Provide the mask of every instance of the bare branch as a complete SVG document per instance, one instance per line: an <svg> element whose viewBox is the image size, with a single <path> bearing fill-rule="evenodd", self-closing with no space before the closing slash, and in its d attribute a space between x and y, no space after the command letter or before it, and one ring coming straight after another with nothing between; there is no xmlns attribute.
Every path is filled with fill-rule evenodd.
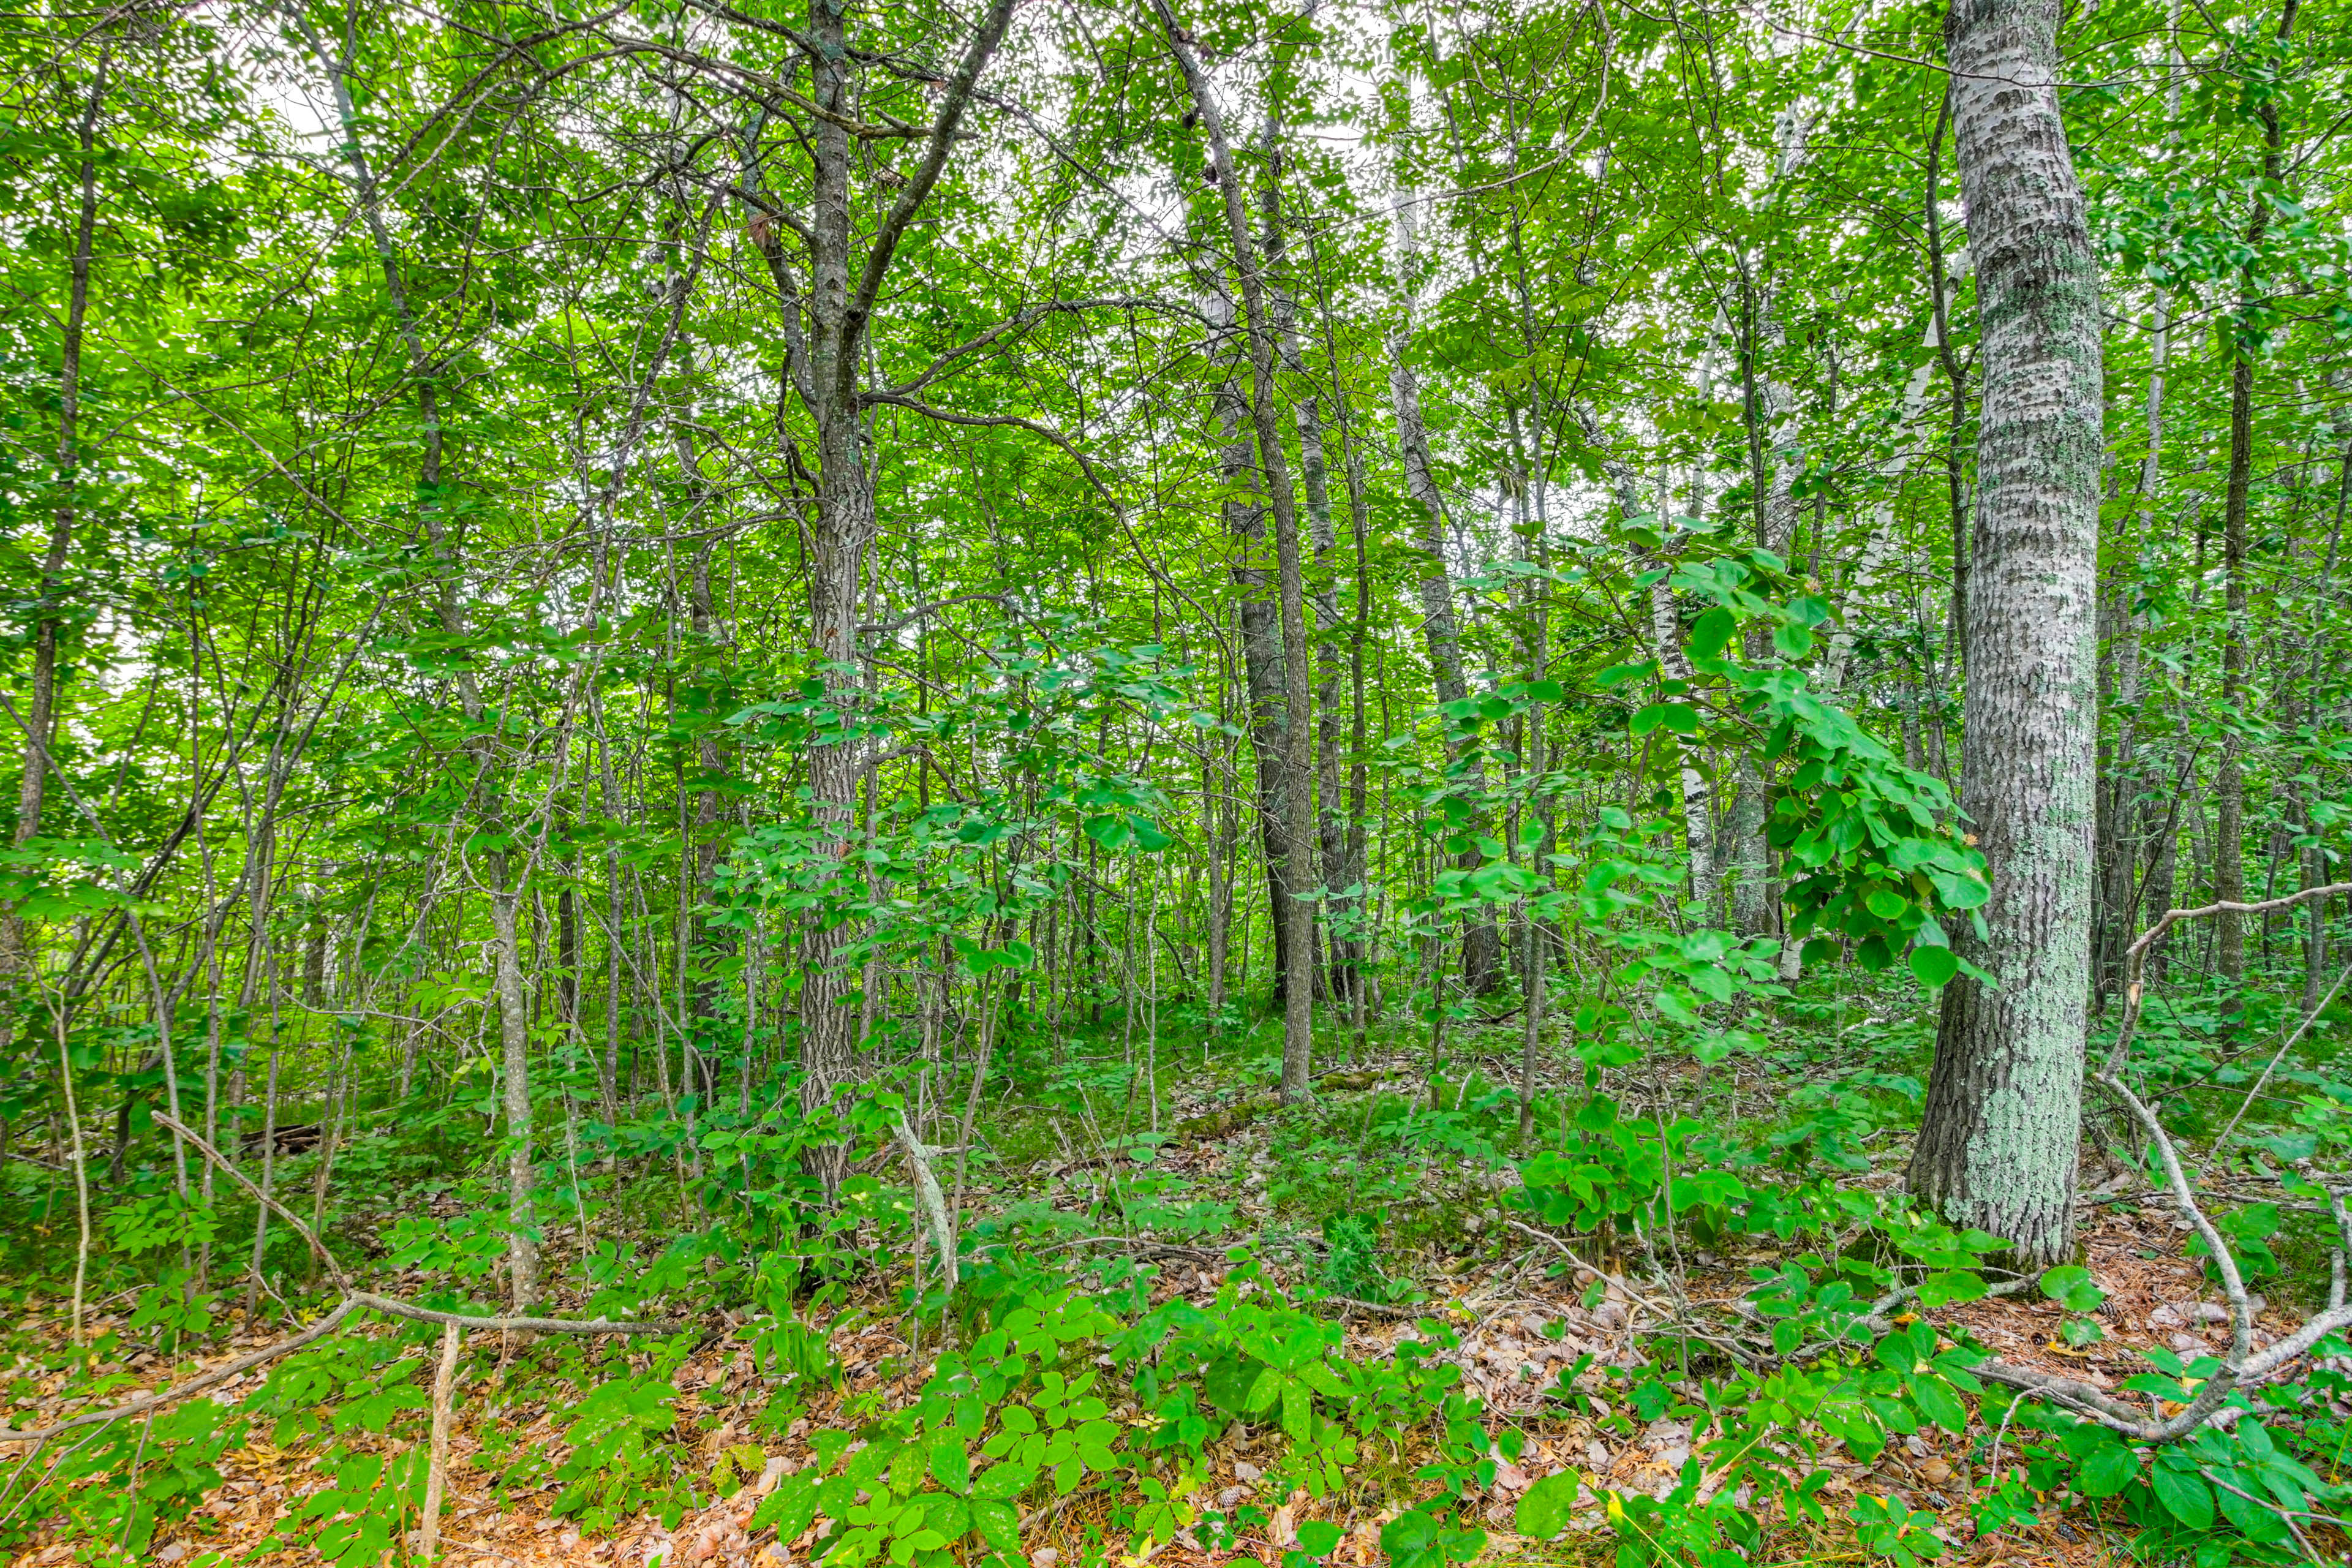
<svg viewBox="0 0 2352 1568"><path fill-rule="evenodd" d="M1048 301L1028 307L938 357L931 365L913 379L887 389L889 395L908 396L931 384L958 362L1007 338L1016 337L1047 317L1057 313L1076 313L1097 309L1170 309L1168 302L1147 297L1126 297L1096 300Z"/></svg>
<svg viewBox="0 0 2352 1568"><path fill-rule="evenodd" d="M946 89L945 100L919 164L907 181L879 227L838 328L838 342L845 345L859 342L896 250L912 219L936 186L983 69L1001 43L1010 20L1014 0L992 0L991 7ZM836 396L845 406L852 405L858 365L857 355L844 353L838 356Z"/></svg>

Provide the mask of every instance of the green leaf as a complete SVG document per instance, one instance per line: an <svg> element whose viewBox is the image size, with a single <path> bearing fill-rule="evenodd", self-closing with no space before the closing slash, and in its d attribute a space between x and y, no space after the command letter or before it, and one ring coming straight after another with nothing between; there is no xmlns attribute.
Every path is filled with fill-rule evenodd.
<svg viewBox="0 0 2352 1568"><path fill-rule="evenodd" d="M1296 1531L1299 1548L1310 1557L1320 1559L1328 1555L1345 1536L1340 1527L1327 1521L1310 1521L1297 1525Z"/></svg>
<svg viewBox="0 0 2352 1568"><path fill-rule="evenodd" d="M1922 1415L1937 1425L1956 1435L1964 1433L1967 1426L1967 1412L1964 1405L1949 1384L1939 1377L1921 1376L1906 1380L1913 1400Z"/></svg>
<svg viewBox="0 0 2352 1568"><path fill-rule="evenodd" d="M1699 726L1698 711L1688 704L1668 702L1652 704L1637 711L1630 722L1630 732L1636 737L1643 736L1662 725L1673 732L1686 736L1696 735Z"/></svg>
<svg viewBox="0 0 2352 1568"><path fill-rule="evenodd" d="M1918 1300L1920 1305L1930 1309L1978 1300L1985 1296L1988 1289L1980 1276L1970 1270L1945 1270L1929 1274L1920 1286Z"/></svg>
<svg viewBox="0 0 2352 1568"><path fill-rule="evenodd" d="M1004 1500L1016 1497L1034 1484L1038 1473L1035 1466L1007 1460L993 1466L982 1472L971 1488L971 1495L976 1498Z"/></svg>
<svg viewBox="0 0 2352 1568"><path fill-rule="evenodd" d="M2201 1476L2160 1461L2152 1472L2151 1480L2157 1499L2175 1519L2194 1529L2209 1529L2214 1519L2213 1494Z"/></svg>
<svg viewBox="0 0 2352 1568"><path fill-rule="evenodd" d="M2273 1544L2281 1543L2289 1539L2289 1531L2274 1509L2253 1499L2258 1496L2246 1476L2217 1465L2213 1478L2239 1489L2216 1489L2221 1512L2235 1527L2254 1542Z"/></svg>
<svg viewBox="0 0 2352 1568"><path fill-rule="evenodd" d="M1916 946L1909 952L1909 965L1915 976L1929 989L1937 989L1949 982L1958 973L1958 963L1957 957L1948 947Z"/></svg>
<svg viewBox="0 0 2352 1568"><path fill-rule="evenodd" d="M1717 606L1700 616L1693 625L1688 640L1688 652L1694 659L1713 658L1726 647L1737 634L1737 619L1728 608Z"/></svg>
<svg viewBox="0 0 2352 1568"><path fill-rule="evenodd" d="M2072 1311L2085 1312L2095 1310L2105 1300L2105 1292L2097 1287L2086 1268L2077 1265L2064 1265L2047 1269L2039 1279L2039 1287L2043 1295Z"/></svg>
<svg viewBox="0 0 2352 1568"><path fill-rule="evenodd" d="M754 1530L774 1528L780 1539L788 1542L807 1530L816 1516L817 1471L813 1468L785 1477L776 1489L760 1502L752 1516L751 1526Z"/></svg>
<svg viewBox="0 0 2352 1568"><path fill-rule="evenodd" d="M992 1500L979 1500L971 1504L974 1528L987 1544L997 1551L1011 1553L1019 1552L1019 1516L1008 1503Z"/></svg>
<svg viewBox="0 0 2352 1568"><path fill-rule="evenodd" d="M969 1489L971 1479L971 1465L968 1450L961 1440L952 1437L943 1437L934 1442L929 1452L929 1468L930 1475L950 1491L961 1495Z"/></svg>
<svg viewBox="0 0 2352 1568"><path fill-rule="evenodd" d="M1535 1482L1522 1497L1516 1508L1515 1523L1517 1533L1538 1540L1549 1540L1565 1531L1572 1517L1580 1479L1573 1472L1562 1472Z"/></svg>
<svg viewBox="0 0 2352 1568"><path fill-rule="evenodd" d="M2102 1498L2116 1495L2139 1474L2139 1463L2134 1452L2123 1443L2112 1440L2102 1444L2079 1462L2075 1485L2086 1497Z"/></svg>
<svg viewBox="0 0 2352 1568"><path fill-rule="evenodd" d="M1605 689L1655 672L1658 667L1655 658L1620 664L1604 668L1596 678L1597 684Z"/></svg>

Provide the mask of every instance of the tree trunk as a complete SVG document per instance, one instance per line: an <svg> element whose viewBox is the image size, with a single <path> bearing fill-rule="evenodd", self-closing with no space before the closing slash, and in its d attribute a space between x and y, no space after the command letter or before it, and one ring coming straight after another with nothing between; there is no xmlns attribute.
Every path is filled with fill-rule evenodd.
<svg viewBox="0 0 2352 1568"><path fill-rule="evenodd" d="M2168 299L2159 299L2155 318L2145 411L2147 449L2142 459L2137 503L2118 530L2116 581L2106 596L2113 703L2116 713L2109 766L2103 768L2098 872L2099 947L2095 978L2102 1005L2108 987L2119 978L2123 953L2134 937L2137 924L2135 875L2140 865L2139 803L2144 788L2137 744L2143 692L2140 662L2140 620L2129 565L2137 559L2137 542L2153 535L2156 508L2160 492L2164 406L2171 320Z"/></svg>
<svg viewBox="0 0 2352 1568"><path fill-rule="evenodd" d="M1303 566L1291 479L1276 415L1275 321L1216 100L1185 34L1164 0L1155 0L1155 6L1192 94L1223 199L1226 226L1246 315L1246 338L1253 374L1250 401L1265 495L1271 506L1276 548L1286 727L1284 769L1288 794L1284 816L1293 895L1312 883L1306 853L1314 837L1310 743L1310 680L1305 624ZM1314 905L1295 895L1272 912L1276 927L1286 931L1283 952L1285 1037L1280 1089L1286 1101L1305 1098L1311 1077L1312 962L1315 935Z"/></svg>
<svg viewBox="0 0 2352 1568"><path fill-rule="evenodd" d="M57 728L61 590L78 520L82 363L98 207L96 131L104 100L111 47L103 48L79 128L79 201L59 362L56 495L40 575L29 697L24 715L25 746L12 845L19 849L39 832L48 772L46 759ZM0 905L0 987L10 987L22 979L30 961L23 917L13 903ZM0 1015L0 1051L5 1051L14 1020Z"/></svg>
<svg viewBox="0 0 2352 1568"><path fill-rule="evenodd" d="M427 354L365 149L349 85L347 58L328 50L305 16L296 15L308 45L327 70L341 131L349 176L381 268L415 392L422 434L417 513L438 567L434 606L442 632L460 658L454 683L474 737L465 743L478 809L486 819L498 820L503 813L495 737L484 724L486 709L464 647L470 632L459 595L462 566L443 505L445 442L435 364ZM500 852L484 856L493 910L493 958L512 1136L520 1141L509 1159L510 1209L509 1261L515 1313L527 1313L537 1300L537 1245L530 1201L530 1100L527 1052L529 1023L521 978L516 913L521 893L511 882L509 855Z"/></svg>
<svg viewBox="0 0 2352 1568"><path fill-rule="evenodd" d="M1318 584L1312 596L1317 627L1324 637L1318 647L1312 696L1315 720L1317 866L1320 873L1305 879L1328 894L1349 886L1343 870L1348 838L1339 782L1340 721L1338 700L1341 657L1335 635L1340 626L1336 592L1329 573L1336 545L1321 403L1300 352L1292 292L1276 283L1268 289L1281 365L1305 381L1305 395L1297 401L1294 422L1299 446L1299 471ZM1269 116L1265 136L1266 168L1262 200L1266 264L1270 274L1280 266L1287 251L1278 201L1281 168L1278 120ZM1333 936L1328 964L1311 961L1309 967L1323 972L1322 995L1344 1005L1346 976L1352 973L1343 938Z"/></svg>
<svg viewBox="0 0 2352 1568"><path fill-rule="evenodd" d="M2021 1265L2053 1264L2071 1256L2088 975L2094 810L2097 489L2102 450L2100 301L2084 205L2054 90L2056 0L1957 0L1946 26L1957 158L1978 258L1983 375L1969 618L1962 795L1989 863L1988 941L1960 940L1964 954L1999 977L1997 991L1960 977L1946 987L1936 1056L1910 1175L1915 1191L1952 1223L1976 1226L2009 1239Z"/></svg>
<svg viewBox="0 0 2352 1568"><path fill-rule="evenodd" d="M1417 544L1424 558L1419 584L1423 636L1436 699L1441 707L1465 700L1467 688L1446 559L1447 515L1443 495L1435 480L1415 374L1411 362L1412 328L1412 303L1418 251L1410 191L1401 195L1394 210L1399 252L1400 324L1390 333L1390 387L1407 489L1416 507L1421 528ZM1494 919L1484 912L1470 917L1463 936L1462 960L1465 986L1477 995L1492 993L1502 978L1500 933ZM1483 761L1475 763L1468 784L1482 795L1487 783ZM1464 851L1457 863L1469 869L1480 863L1475 848Z"/></svg>
<svg viewBox="0 0 2352 1568"><path fill-rule="evenodd" d="M2324 721L2321 700L2323 663L2328 641L2325 629L2334 589L2347 503L2352 501L2352 444L2348 442L2339 458L2336 492L2322 575L2322 597L2315 614L2307 685L2307 722L2315 737ZM2326 918L2327 900L2315 900L2305 910L2305 967L2302 1009L2306 1017L2316 1012L2321 1005L2329 954ZM2327 854L2314 824L2305 823L2305 832L2313 841L2303 850L2302 887L2324 886L2328 880Z"/></svg>
<svg viewBox="0 0 2352 1568"><path fill-rule="evenodd" d="M1227 535L1235 544L1234 581L1240 590L1238 614L1261 847L1273 924L1276 1000L1286 1000L1288 929L1281 915L1290 902L1289 786L1284 762L1288 752L1287 713L1279 680L1277 585L1270 581L1263 562L1266 510L1257 472L1246 395L1239 381L1235 313L1230 297L1219 292L1209 299L1207 313L1223 341L1215 353L1230 367L1212 397L1221 437L1220 473L1224 488L1223 518Z"/></svg>
<svg viewBox="0 0 2352 1568"><path fill-rule="evenodd" d="M2252 405L2255 346L2242 341L2243 323L2231 322L2230 450L2224 504L2225 616L2220 707L2226 725L2242 710L2246 697L2248 586L2247 580L2248 530L2253 438ZM2216 901L2243 901L2243 782L2236 733L2225 728L2215 780L2214 896ZM2243 916L2225 910L2216 916L2217 971L2232 992L2243 983L2245 960ZM2282 174L2282 131L2275 99L2264 96L2256 107L2266 131L2262 174L2274 186ZM2246 234L2246 253L2258 253L2273 211L2268 198L2258 195ZM2298 0L2286 0L2275 35L2283 41L2291 33ZM2241 303L2252 303L2250 276Z"/></svg>
<svg viewBox="0 0 2352 1568"><path fill-rule="evenodd" d="M865 456L865 361L870 321L900 241L934 189L956 143L980 76L1002 43L1013 0L991 0L950 79L940 86L937 120L922 140L920 161L893 188L869 233L852 222L852 183L860 159L849 132L858 113L856 67L866 56L850 47L845 7L832 0L810 0L803 37L793 39L808 72L814 117L791 139L806 149L811 172L809 216L803 222L759 190L755 147L739 194L753 210L747 226L780 295L784 359L781 379L815 426L816 481L808 563L812 649L821 658L825 698L846 713L859 702L857 607L861 562L877 531L873 480ZM831 1106L857 1078L857 983L844 959L855 932L812 911L803 940L801 1110L812 1117ZM836 865L848 854L865 747L846 742L814 745L808 752L810 810L820 862ZM812 1146L803 1158L830 1199L847 1170L848 1146ZM786 235L799 237L808 268L805 292L785 253Z"/></svg>

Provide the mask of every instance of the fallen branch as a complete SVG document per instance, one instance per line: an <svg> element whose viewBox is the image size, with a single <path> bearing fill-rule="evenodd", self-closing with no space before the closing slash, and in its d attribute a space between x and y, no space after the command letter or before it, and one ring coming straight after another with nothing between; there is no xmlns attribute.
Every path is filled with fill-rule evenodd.
<svg viewBox="0 0 2352 1568"><path fill-rule="evenodd" d="M432 1395L428 1470L420 1521L418 1559L428 1568L433 1564L438 1537L439 1515L446 1486L451 1426L453 1416L455 1372L464 1331L453 1324L445 1326Z"/></svg>
<svg viewBox="0 0 2352 1568"><path fill-rule="evenodd" d="M951 1151L945 1148L922 1144L901 1114L893 1126L893 1135L908 1159L929 1224L940 1263L945 1289L951 1298L959 1286L959 1273L955 1228L930 1161Z"/></svg>
<svg viewBox="0 0 2352 1568"><path fill-rule="evenodd" d="M145 1415L229 1381L247 1371L327 1336L362 1304L348 1298L311 1325L296 1333L158 1393L147 1394L106 1410L88 1412L36 1430L0 1429L0 1443L46 1441L68 1430Z"/></svg>
<svg viewBox="0 0 2352 1568"><path fill-rule="evenodd" d="M2089 1081L2116 1099L2153 1146L2164 1177L2163 1185L2211 1258L2229 1305L2231 1341L2218 1370L2200 1382L2183 1407L2170 1416L2145 1415L2089 1384L1991 1360L1973 1369L1979 1375L2074 1409L2134 1442L2161 1445L2176 1442L2206 1426L2229 1419L2231 1394L2266 1380L2309 1352L2329 1334L2352 1326L2352 1307L2346 1306L2345 1258L2352 1252L2352 1217L2335 1186L2326 1187L2338 1228L2328 1305L2294 1332L2258 1353L2253 1351L2252 1312L2243 1278L2225 1241L2197 1200L2184 1173L2177 1147L2154 1110L2122 1079L2144 1001L2142 974L2147 953L2165 931L2177 922L2220 913L2259 914L2352 890L2352 883L2333 883L2275 899L2251 902L2222 900L2203 906L2168 910L2126 949L2124 1002L2115 1044ZM2299 1027L2272 1060L2275 1062L2303 1032Z"/></svg>

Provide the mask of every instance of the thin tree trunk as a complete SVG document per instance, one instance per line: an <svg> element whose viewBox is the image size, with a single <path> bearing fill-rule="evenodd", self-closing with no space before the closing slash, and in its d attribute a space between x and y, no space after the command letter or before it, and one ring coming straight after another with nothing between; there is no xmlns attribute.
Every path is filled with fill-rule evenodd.
<svg viewBox="0 0 2352 1568"><path fill-rule="evenodd" d="M2306 689L2306 715L2311 732L2317 735L2323 718L2321 695L2323 666L2329 639L2326 631L2347 506L2352 500L2352 442L2348 442L2340 457L2336 494L2321 580L2322 589L2311 635L2311 654ZM2326 914L2329 900L2314 900L2305 908L2305 967L2302 1009L2306 1017L2315 1013L2321 1005L2329 958ZM2300 884L2305 888L2323 886L2329 880L2326 847L2319 843L2315 825L2305 823L2305 835L2313 840L2304 850Z"/></svg>
<svg viewBox="0 0 2352 1568"><path fill-rule="evenodd" d="M1400 319L1389 336L1390 389L1408 493L1415 504L1420 531L1416 542L1423 557L1419 585L1424 640L1436 699L1441 708L1467 699L1467 686L1446 560L1447 514L1443 494L1435 480L1415 373L1412 365L1413 274L1418 265L1418 246L1412 214L1412 193L1402 192L1393 208L1398 250ZM1500 932L1491 914L1471 915L1463 934L1462 962L1465 986L1475 994L1491 994L1502 977ZM1483 795L1487 783L1483 760L1473 762L1469 786ZM1479 857L1475 848L1464 852L1459 864L1475 868Z"/></svg>
<svg viewBox="0 0 2352 1568"><path fill-rule="evenodd" d="M57 726L63 579L79 521L83 357L98 208L96 132L105 96L111 46L102 49L79 129L78 205L59 362L56 497L41 565L29 694L24 716L25 749L12 844L18 849L39 832L47 777L46 761ZM24 920L13 902L0 905L0 991L21 983L30 962ZM0 1051L12 1025L0 1014Z"/></svg>
<svg viewBox="0 0 2352 1568"><path fill-rule="evenodd" d="M1013 0L992 0L940 93L940 109L913 171L904 176L869 235L852 220L852 184L860 162L849 131L858 111L856 66L845 8L825 0L811 0L800 43L816 116L805 140L812 166L807 221L781 222L777 204L758 193L756 150L741 194L754 210L748 226L780 294L784 356L782 381L815 426L816 480L808 562L812 647L823 662L825 699L846 714L860 701L856 670L860 570L877 531L873 478L866 458L864 370L869 324L902 237L938 184L982 75L1003 38ZM855 930L814 911L803 930L801 1100L804 1116L824 1113L856 1079L857 978L845 961ZM847 855L866 749L845 742L814 745L807 753L810 808L819 860L836 863ZM847 1172L848 1144L810 1147L803 1158L830 1199ZM786 257L786 233L801 236L808 268L805 291Z"/></svg>
<svg viewBox="0 0 2352 1568"><path fill-rule="evenodd" d="M1236 374L1229 372L1219 383L1212 398L1221 437L1220 468L1225 492L1223 521L1237 552L1233 574L1240 592L1237 614L1258 806L1258 822L1270 910L1274 911L1275 984L1277 1000L1286 996L1288 929L1280 913L1291 903L1287 716L1279 674L1277 595L1263 563L1266 512L1248 418L1248 400ZM1223 341L1214 355L1237 367L1234 312L1231 298L1219 292L1207 300L1209 317Z"/></svg>
<svg viewBox="0 0 2352 1568"><path fill-rule="evenodd" d="M327 71L340 121L351 184L376 253L415 388L422 435L417 513L440 569L435 604L442 632L461 653L470 634L457 592L462 567L442 506L444 442L436 366L426 353L365 149L348 80L348 60L326 47L304 15L296 14L307 43ZM538 1250L530 1192L529 1017L520 966L517 914L520 895L506 852L483 857L492 898L494 988L500 1010L501 1055L511 1136L520 1141L509 1155L509 1263L513 1311L526 1314L536 1302ZM494 820L505 815L497 784L496 742L484 725L486 710L471 666L460 661L454 680L473 735L465 744L482 816Z"/></svg>
<svg viewBox="0 0 2352 1568"><path fill-rule="evenodd" d="M1286 1101L1305 1098L1311 1076L1312 966L1315 934L1314 904L1297 895L1309 884L1306 850L1315 838L1309 739L1310 697L1300 542L1290 474L1276 414L1275 323L1217 101L1185 34L1164 0L1153 2L1192 94L1223 197L1226 224L1244 308L1253 380L1250 402L1265 493L1272 510L1276 549L1285 701L1286 832L1293 897L1272 912L1276 925L1286 929L1284 961L1285 1025L1281 1089Z"/></svg>
<svg viewBox="0 0 2352 1568"><path fill-rule="evenodd" d="M1294 419L1300 452L1299 475L1318 584L1312 597L1318 630L1322 633L1314 683L1318 867L1321 875L1305 879L1329 894L1348 886L1343 868L1347 839L1339 771L1340 720L1338 706L1340 651L1332 635L1340 626L1336 593L1329 575L1336 538L1328 485L1322 405L1318 391L1309 380L1304 395L1297 399ZM1281 163L1278 119L1270 115L1265 132L1266 168L1262 192L1266 268L1271 274L1282 265L1287 251L1279 203ZM1307 371L1297 338L1295 301L1289 290L1276 283L1268 290L1281 365L1304 381ZM1332 937L1328 966L1309 962L1324 974L1323 995L1344 1007L1349 966L1343 937Z"/></svg>
<svg viewBox="0 0 2352 1568"><path fill-rule="evenodd" d="M2221 662L2221 711L2231 717L2242 711L2246 697L2249 520L2253 438L2252 405L2255 358L2252 346L2238 339L2245 328L2232 321L2230 415L2230 449L2224 503L2225 621ZM2243 781L2236 734L2225 728L2215 779L2214 895L2216 901L2243 902ZM2225 909L2216 917L2217 971L2232 992L2244 982L2245 953L2243 916ZM2256 105L2265 131L2262 174L2274 186L2282 172L2282 132L2275 98L2265 96ZM2256 196L2246 236L2247 252L2258 252L2273 212L2267 196ZM2299 0L2285 0L2275 37L2284 41L2292 32ZM2251 279L2241 304L2252 304Z"/></svg>

